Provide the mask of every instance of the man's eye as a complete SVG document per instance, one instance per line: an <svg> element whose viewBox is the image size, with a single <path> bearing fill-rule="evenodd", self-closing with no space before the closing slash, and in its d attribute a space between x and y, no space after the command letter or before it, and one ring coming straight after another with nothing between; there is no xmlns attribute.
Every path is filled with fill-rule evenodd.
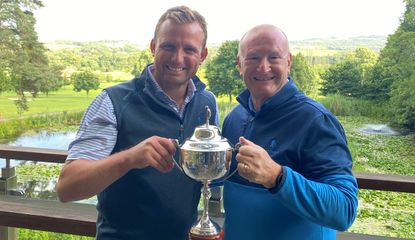
<svg viewBox="0 0 415 240"><path fill-rule="evenodd" d="M192 48L185 48L185 51L189 53L193 53L197 52L196 49Z"/></svg>
<svg viewBox="0 0 415 240"><path fill-rule="evenodd" d="M170 50L174 49L174 46L172 45L163 45L160 47L166 50Z"/></svg>

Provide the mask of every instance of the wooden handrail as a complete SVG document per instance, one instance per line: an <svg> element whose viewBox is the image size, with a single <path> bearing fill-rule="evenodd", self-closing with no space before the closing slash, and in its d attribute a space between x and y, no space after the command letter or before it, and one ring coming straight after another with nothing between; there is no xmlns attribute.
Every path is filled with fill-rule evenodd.
<svg viewBox="0 0 415 240"><path fill-rule="evenodd" d="M63 150L58 150L42 148L23 147L3 145L0 145L0 158L32 161L39 162L60 163L64 163L66 159L67 155L67 151Z"/></svg>
<svg viewBox="0 0 415 240"><path fill-rule="evenodd" d="M96 228L97 211L94 205L91 205L79 203L63 203L56 201L41 199L32 199L23 197L9 196L0 194L0 226L34 229L38 230L55 232L88 236L95 236Z"/></svg>
<svg viewBox="0 0 415 240"><path fill-rule="evenodd" d="M358 183L360 189L366 189L388 191L415 193L415 176L408 176L389 174L382 174L362 172L355 172L353 173L357 179ZM2 145L0 145L0 158L32 161L39 162L60 163L64 163L67 156L67 151L63 150L56 150L41 148L21 147Z"/></svg>
<svg viewBox="0 0 415 240"><path fill-rule="evenodd" d="M362 189L366 189L387 191L402 192L411 193L415 193L415 176L409 176L386 174L382 174L362 172L354 172L354 174L357 179L359 188Z"/></svg>

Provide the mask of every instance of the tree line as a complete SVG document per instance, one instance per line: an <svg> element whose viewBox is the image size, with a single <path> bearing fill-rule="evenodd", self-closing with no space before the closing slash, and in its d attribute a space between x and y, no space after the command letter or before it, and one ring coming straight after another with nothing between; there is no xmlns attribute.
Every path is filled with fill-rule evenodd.
<svg viewBox="0 0 415 240"><path fill-rule="evenodd" d="M73 84L75 91L97 89L101 81L112 81L111 75L101 73L119 71L139 75L146 65L152 62L152 56L148 49L144 50L132 44L106 41L84 43L60 41L61 45L68 45L72 47L49 50L38 40L34 25L36 21L33 15L33 11L43 6L41 0L10 0L0 2L0 93L4 91L14 91L18 96L17 107L22 110L27 109L26 95L30 93L34 98L39 93L46 93L58 90L62 85ZM406 8L397 30L386 39L386 43L379 52L366 48L358 48L348 52L342 51L332 55L318 56L306 51L301 51L293 56L291 75L298 86L303 92L312 97L325 96L332 94L338 94L348 98L356 98L371 101L375 104L383 104L388 110L391 122L415 130L415 0L405 0ZM235 40L222 43L219 47L211 48L207 61L202 65L199 73L206 79L209 88L218 96L225 95L231 101L234 96L244 89L244 84L240 77L235 62L239 42ZM339 45L331 42L331 48Z"/></svg>

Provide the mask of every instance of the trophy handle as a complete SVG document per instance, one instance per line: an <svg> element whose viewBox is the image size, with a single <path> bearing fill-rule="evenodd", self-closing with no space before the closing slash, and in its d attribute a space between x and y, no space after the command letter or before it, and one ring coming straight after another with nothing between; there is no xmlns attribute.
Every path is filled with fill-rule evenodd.
<svg viewBox="0 0 415 240"><path fill-rule="evenodd" d="M172 156L172 160L175 166L183 173L190 178L185 172L178 162L175 160L174 156ZM180 151L180 144L178 139L171 139L171 140L176 147L177 148L175 149ZM180 153L179 155L179 162L180 160Z"/></svg>
<svg viewBox="0 0 415 240"><path fill-rule="evenodd" d="M187 177L192 180L198 182L200 182L196 180L190 176L186 173L181 165L176 161L174 157L172 157L172 160L174 164L178 169L181 172ZM176 148L180 151L180 144L178 139L171 139L174 144L175 144ZM179 155L179 162L180 160L180 153Z"/></svg>

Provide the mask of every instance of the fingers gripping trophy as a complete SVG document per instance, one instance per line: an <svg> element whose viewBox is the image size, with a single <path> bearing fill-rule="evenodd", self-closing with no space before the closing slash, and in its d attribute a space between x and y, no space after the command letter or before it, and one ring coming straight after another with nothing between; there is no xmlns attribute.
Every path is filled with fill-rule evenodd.
<svg viewBox="0 0 415 240"><path fill-rule="evenodd" d="M206 124L196 127L191 139L186 140L181 146L176 139L176 143L180 150L180 169L193 180L200 181L203 185L201 191L204 202L202 214L200 218L191 228L189 232L189 236L190 240L222 240L224 236L223 230L217 223L212 221L208 214L208 204L211 193L209 185L213 180L222 180L229 177L234 173L229 174L230 165L232 156L234 150L229 143L226 138L221 136L218 127L209 125L209 120L211 116L211 112L208 106L205 106L206 112Z"/></svg>

